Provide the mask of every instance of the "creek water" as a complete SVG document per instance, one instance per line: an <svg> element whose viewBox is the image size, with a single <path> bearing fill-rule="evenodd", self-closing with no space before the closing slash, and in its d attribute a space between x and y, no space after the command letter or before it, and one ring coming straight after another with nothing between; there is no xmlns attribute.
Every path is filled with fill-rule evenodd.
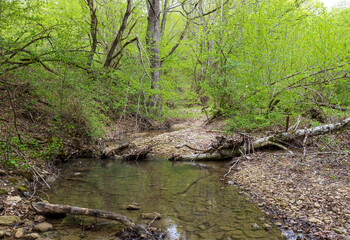
<svg viewBox="0 0 350 240"><path fill-rule="evenodd" d="M186 163L172 163L161 157L153 157L146 160L137 162L124 162L120 160L112 160L80 159L65 164L62 168L62 177L48 194L51 203L72 205L117 212L127 216L137 223L149 224L152 220L140 220L140 213L158 212L162 215L161 219L153 222L152 226L158 227L167 232L168 238L172 240L179 239L187 240L206 239L285 239L279 229L273 227L270 231L266 231L261 227L264 222L264 214L243 195L239 193L239 188L230 186L220 180L227 170L223 163L207 163L203 165L198 165ZM100 239L113 239L114 232L109 231L83 235L76 231L63 231L55 233L55 239ZM134 211L126 210L127 205L134 203L138 203L141 209ZM257 223L260 227L256 229L251 228L253 223Z"/></svg>

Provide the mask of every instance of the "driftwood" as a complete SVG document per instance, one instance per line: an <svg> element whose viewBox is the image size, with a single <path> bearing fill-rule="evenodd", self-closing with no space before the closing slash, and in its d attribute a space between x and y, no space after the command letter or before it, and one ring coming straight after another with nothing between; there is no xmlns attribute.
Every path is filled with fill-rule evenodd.
<svg viewBox="0 0 350 240"><path fill-rule="evenodd" d="M73 206L66 205L52 204L41 202L36 203L32 203L32 206L35 211L39 213L50 214L65 214L80 215L97 217L112 220L118 221L126 226L131 228L140 235L148 233L144 227L133 222L125 216L117 213L100 210L86 208L82 208Z"/></svg>
<svg viewBox="0 0 350 240"><path fill-rule="evenodd" d="M216 144L207 150L197 154L186 155L184 156L174 155L168 160L195 161L207 161L224 160L233 156L236 156L251 152L253 150L258 149L269 146L277 146L290 152L292 152L282 145L282 143L293 141L303 138L321 135L345 129L345 128L350 127L350 117L337 123L324 125L307 129L302 129L294 131L283 132L272 135L255 140L250 139L242 141L240 143L233 141L223 142L219 140L219 144Z"/></svg>
<svg viewBox="0 0 350 240"><path fill-rule="evenodd" d="M119 144L115 144L111 146L104 148L101 154L101 158L104 159L112 156L117 154L118 153L122 150L128 147L129 145L129 143L123 143Z"/></svg>
<svg viewBox="0 0 350 240"><path fill-rule="evenodd" d="M135 160L135 161L144 159L148 156L146 155L152 151L152 147L148 146L149 147L145 147L137 149L130 150L127 154L125 154L122 156L124 161L130 161Z"/></svg>

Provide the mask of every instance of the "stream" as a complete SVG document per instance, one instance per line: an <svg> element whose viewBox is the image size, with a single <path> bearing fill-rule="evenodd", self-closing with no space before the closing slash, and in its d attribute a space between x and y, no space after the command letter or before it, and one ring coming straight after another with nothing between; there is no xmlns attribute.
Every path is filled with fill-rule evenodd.
<svg viewBox="0 0 350 240"><path fill-rule="evenodd" d="M61 168L61 179L53 186L53 190L48 193L50 203L75 205L76 206L112 211L126 215L134 221L140 223L148 224L152 221L139 219L140 213L146 213L157 212L161 214L162 218L153 222L152 226L159 227L162 231L166 231L170 240L180 239L185 240L207 239L285 239L279 229L274 227L269 231L265 231L262 227L263 222L269 222L264 219L264 214L241 193L237 187L228 185L220 180L227 170L223 162L207 163L203 164L175 163L169 162L163 157L152 157L146 160L137 162L124 162L120 160L114 160L78 159L69 163L65 163ZM81 227L66 228L73 219L63 220L55 220L61 225L49 237L57 239L114 239L115 229L107 224L108 220L100 220L100 226L108 225L108 229L96 231L83 231ZM138 203L141 209L134 211L126 210L126 207L133 203ZM84 225L87 217L74 217L74 221ZM256 229L251 228L253 223L257 223L260 227ZM94 219L90 221L98 221Z"/></svg>

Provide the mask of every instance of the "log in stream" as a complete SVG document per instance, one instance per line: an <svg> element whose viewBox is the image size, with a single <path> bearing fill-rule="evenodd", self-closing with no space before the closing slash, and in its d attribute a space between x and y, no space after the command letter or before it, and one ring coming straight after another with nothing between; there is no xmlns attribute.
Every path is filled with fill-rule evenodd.
<svg viewBox="0 0 350 240"><path fill-rule="evenodd" d="M39 213L50 214L65 214L80 215L96 217L117 221L123 224L128 227L129 227L139 235L144 234L148 234L147 230L142 226L135 223L125 216L118 213L94 209L84 208L74 206L66 205L52 204L41 202L32 203L32 206L35 211Z"/></svg>
<svg viewBox="0 0 350 240"><path fill-rule="evenodd" d="M230 144L224 143L220 146L216 146L215 148L205 150L200 153L181 156L173 156L168 160L193 161L197 160L200 161L208 161L223 160L231 157L240 155L244 153L248 153L254 150L269 146L276 146L289 151L287 148L282 145L282 143L291 141L302 138L316 136L342 130L350 126L350 117L338 122L333 124L329 124L306 129L301 129L294 131L283 132L272 135L255 140L244 141L239 144ZM186 144L182 145L186 147Z"/></svg>

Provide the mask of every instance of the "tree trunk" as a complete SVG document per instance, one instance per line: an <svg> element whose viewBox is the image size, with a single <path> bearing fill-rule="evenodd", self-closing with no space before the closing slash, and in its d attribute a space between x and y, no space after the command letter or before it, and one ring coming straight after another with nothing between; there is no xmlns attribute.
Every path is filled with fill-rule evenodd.
<svg viewBox="0 0 350 240"><path fill-rule="evenodd" d="M160 36L162 37L164 35L165 27L167 18L168 8L167 10L168 0L164 0L163 9L163 15L162 19L161 24Z"/></svg>
<svg viewBox="0 0 350 240"><path fill-rule="evenodd" d="M293 141L307 136L311 137L325 134L341 130L350 127L350 118L348 118L338 123L324 125L312 128L306 129L302 129L295 131L284 132L262 138L256 140L252 142L250 146L245 145L232 149L224 149L216 151L212 153L206 153L194 154L177 157L178 160L187 161L207 161L224 160L247 152L247 149L258 149L269 146L276 146L284 148L280 143Z"/></svg>
<svg viewBox="0 0 350 240"><path fill-rule="evenodd" d="M91 47L91 51L87 65L90 67L92 65L94 56L96 52L97 46L97 27L98 21L96 13L96 9L94 6L94 0L87 0L86 4L87 4L90 10L90 23Z"/></svg>
<svg viewBox="0 0 350 240"><path fill-rule="evenodd" d="M127 8L125 13L123 19L122 23L118 31L117 35L112 44L108 52L107 57L105 61L104 66L106 68L110 67L111 63L114 58L114 53L116 49L117 45L121 43L123 36L123 34L126 28L129 16L130 16L132 11L131 6L132 5L131 0L128 0L127 3Z"/></svg>
<svg viewBox="0 0 350 240"><path fill-rule="evenodd" d="M161 37L160 14L160 0L147 0L148 18L148 23L146 37L146 42L148 51L150 55L150 64L152 81L151 86L152 89L157 89L160 77L160 54L159 45ZM161 110L160 96L155 94L151 101L150 105L153 107L159 106L159 113Z"/></svg>

